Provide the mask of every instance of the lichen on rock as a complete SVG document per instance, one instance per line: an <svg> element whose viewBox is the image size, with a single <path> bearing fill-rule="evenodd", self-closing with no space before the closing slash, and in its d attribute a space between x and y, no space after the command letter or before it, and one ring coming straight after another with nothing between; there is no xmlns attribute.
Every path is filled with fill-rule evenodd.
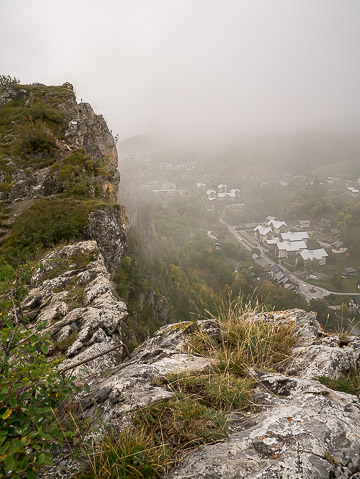
<svg viewBox="0 0 360 479"><path fill-rule="evenodd" d="M102 255L95 241L84 241L61 247L47 255L42 261L41 267L32 275L30 292L22 303L23 311L33 322L44 324L47 332L54 344L51 354L62 354L65 359L62 364L63 369L104 351L114 346L122 339L122 327L127 316L126 305L118 298ZM119 360L119 352L113 352L72 371L79 378L85 378L91 374L99 374L104 370L117 364Z"/></svg>
<svg viewBox="0 0 360 479"><path fill-rule="evenodd" d="M293 349L291 359L281 373L264 372L253 370L252 375L257 384L252 404L258 409L253 415L235 411L230 415L229 422L230 434L225 440L203 446L189 455L175 467L170 476L173 479L242 479L276 478L281 479L306 478L350 478L360 471L360 405L358 397L329 389L316 380L316 376L327 374L335 378L348 373L350 369L360 367L360 350L358 338L350 337L345 349L336 335L330 342L329 336L324 334L314 314L299 310L290 310L285 312L261 313L254 320L293 322L301 345ZM211 359L195 356L189 350L189 342L193 329L193 324L187 322L163 327L133 353L132 359L116 367L109 376L92 384L92 394L83 404L86 416L94 413L93 397L97 399L101 422L122 428L130 424L135 411L157 400L164 400L174 394L163 386L153 385L153 379L158 376L190 370L211 368ZM198 321L198 328L217 334L215 320Z"/></svg>

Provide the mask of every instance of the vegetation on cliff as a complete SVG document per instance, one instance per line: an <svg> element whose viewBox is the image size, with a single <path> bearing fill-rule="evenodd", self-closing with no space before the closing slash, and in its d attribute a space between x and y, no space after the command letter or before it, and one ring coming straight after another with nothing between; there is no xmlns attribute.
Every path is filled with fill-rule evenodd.
<svg viewBox="0 0 360 479"><path fill-rule="evenodd" d="M167 374L153 379L152 385L156 387L164 387L173 394L170 398L153 402L135 413L134 427L123 430L117 438L113 434L103 439L96 452L90 459L88 468L81 477L114 479L118 477L135 478L146 472L148 477L161 477L172 468L186 455L197 449L200 445L214 443L226 437L229 432L228 417L231 412L236 411L245 414L251 411L253 394L256 383L253 377L253 370L277 371L282 369L291 356L290 349L297 344L296 331L293 322L282 322L276 323L266 319L260 319L251 305L243 307L235 303L223 304L219 315L210 320L211 324L210 330L205 331L199 323L179 323L168 327L169 331L182 329L188 334L190 352L209 357L209 366L201 370L194 370Z"/></svg>
<svg viewBox="0 0 360 479"><path fill-rule="evenodd" d="M108 131L103 119L99 120L89 107L78 107L71 84L60 86L22 85L15 79L0 75L0 349L0 477L8 477L33 479L39 471L51 463L61 447L84 444L84 435L72 420L74 416L66 410L69 399L75 390L80 391L72 379L66 379L58 372L59 358L53 360L53 353L61 352L61 343L54 345L44 330L51 325L40 321L32 322L23 312L21 304L28 292L30 277L39 266L40 258L51 248L88 237L89 214L113 204L113 190L117 188L117 173L115 167L97 146L85 146L83 135L90 135L97 128ZM73 309L79 306L79 291L72 285L67 285L67 308ZM87 254L70 258L73 266L81 270L90 259ZM55 265L56 274L66 273L70 260ZM76 130L81 117L83 132Z"/></svg>

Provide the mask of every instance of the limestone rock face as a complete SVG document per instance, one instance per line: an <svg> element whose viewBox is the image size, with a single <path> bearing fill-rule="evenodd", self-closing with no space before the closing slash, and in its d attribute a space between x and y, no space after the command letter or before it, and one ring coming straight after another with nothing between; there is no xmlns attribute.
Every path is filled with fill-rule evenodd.
<svg viewBox="0 0 360 479"><path fill-rule="evenodd" d="M87 230L89 237L96 240L102 255L103 255L107 269L112 275L120 265L121 260L125 253L127 247L124 229L126 218L124 211L120 208L108 207L104 207L103 209L92 212L89 218L89 224Z"/></svg>
<svg viewBox="0 0 360 479"><path fill-rule="evenodd" d="M173 393L162 387L155 386L151 383L155 377L163 376L169 373L203 369L208 367L210 363L208 359L192 355L187 352L187 340L191 331L192 322L187 322L163 327L150 339L137 348L132 355L131 359L116 367L108 377L99 381L99 378L91 384L93 394L82 402L85 416L92 416L94 412L94 402L92 398L96 397L102 423L114 427L123 428L131 423L132 413L138 409L158 400L171 397Z"/></svg>
<svg viewBox="0 0 360 479"><path fill-rule="evenodd" d="M243 423L234 414L230 421L231 434L225 441L212 445L204 446L186 458L172 474L171 479L203 479L207 478L218 479L222 478L231 479L296 479L355 478L354 474L360 471L360 405L357 397L331 390L314 380L291 378L278 374L262 374L258 376L259 384L256 403L262 406L263 411L248 422Z"/></svg>
<svg viewBox="0 0 360 479"><path fill-rule="evenodd" d="M70 107L73 114L73 118L70 122L69 127L66 133L67 141L73 149L84 148L86 152L92 156L97 157L109 158L112 165L116 168L118 159L116 147L114 139L102 115L96 115L90 104L86 103L75 104Z"/></svg>
<svg viewBox="0 0 360 479"><path fill-rule="evenodd" d="M49 254L42 261L42 268L35 272L31 281L31 288L22 305L24 312L33 322L44 324L47 332L54 343L52 354L60 354L66 357L61 366L63 368L87 359L116 345L122 337L122 326L127 316L126 305L118 298L105 265L104 259L95 241L84 241L74 244L65 246ZM83 366L76 368L72 371L79 379L87 377L92 374L99 374L104 370L117 364L121 359L120 352L113 352L90 362Z"/></svg>
<svg viewBox="0 0 360 479"><path fill-rule="evenodd" d="M356 370L360 363L360 338L355 336L342 340L337 336L324 333L316 319L316 314L312 312L307 312L300 310L292 310L288 312L283 312L265 313L265 319L284 322L295 321L297 334L299 338L299 346L294 348L292 352L294 359L286 365L283 372L288 375L311 379L315 377L325 376L337 379L346 373Z"/></svg>
<svg viewBox="0 0 360 479"><path fill-rule="evenodd" d="M203 446L185 458L171 473L171 479L301 479L356 478L360 472L360 403L357 397L329 389L314 378L323 375L336 378L360 366L360 348L359 339L351 336L345 341L322 332L314 314L298 310L291 310L283 312L260 314L257 319L295 324L300 346L293 350L292 360L287 364L282 373L252 372L258 384L253 400L258 413L248 415L235 411L229 418L230 434L226 439L215 444ZM191 355L187 344L195 325L187 322L162 327L153 338L148 340L134 352L131 359L114 368L107 378L92 383L92 395L82 400L85 416L92 416L94 409L92 398L96 398L103 423L122 428L130 424L133 411L157 400L167 398L173 394L164 387L153 386L153 378L169 373L208 368L211 360ZM219 330L215 320L199 321L196 326L216 336Z"/></svg>

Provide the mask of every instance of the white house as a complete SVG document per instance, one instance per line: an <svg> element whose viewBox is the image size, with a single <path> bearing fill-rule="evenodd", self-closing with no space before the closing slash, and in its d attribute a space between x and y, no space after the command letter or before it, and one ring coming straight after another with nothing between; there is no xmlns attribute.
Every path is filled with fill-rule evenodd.
<svg viewBox="0 0 360 479"><path fill-rule="evenodd" d="M310 227L310 221L308 220L299 220L298 225L300 229L309 229Z"/></svg>
<svg viewBox="0 0 360 479"><path fill-rule="evenodd" d="M276 245L279 241L280 243L280 239L277 237L275 237L269 240L266 240L266 244L270 247Z"/></svg>
<svg viewBox="0 0 360 479"><path fill-rule="evenodd" d="M222 193L226 192L227 190L227 185L223 184L219 184L218 187L217 186L219 192Z"/></svg>
<svg viewBox="0 0 360 479"><path fill-rule="evenodd" d="M285 241L291 241L289 242L296 241L304 241L309 239L309 236L307 232L292 232L288 231L290 232L282 233L280 235L282 240Z"/></svg>
<svg viewBox="0 0 360 479"><path fill-rule="evenodd" d="M218 199L223 200L227 198L234 199L239 197L240 190L238 189L233 189L229 192L220 192L217 194L218 198Z"/></svg>
<svg viewBox="0 0 360 479"><path fill-rule="evenodd" d="M285 242L280 242L276 243L275 247L276 249L276 255L280 258L285 258L294 256L301 251L307 248L306 242L302 241L292 241L294 242L287 241L283 241Z"/></svg>
<svg viewBox="0 0 360 479"><path fill-rule="evenodd" d="M162 189L165 190L176 189L176 184L169 182L164 182L166 183L162 183Z"/></svg>
<svg viewBox="0 0 360 479"><path fill-rule="evenodd" d="M217 195L216 191L214 189L210 189L206 191L207 196L209 201L212 201L216 199Z"/></svg>
<svg viewBox="0 0 360 479"><path fill-rule="evenodd" d="M240 191L241 190L237 189L234 188L230 190L230 194L233 195L235 195L230 197L239 197L240 195Z"/></svg>
<svg viewBox="0 0 360 479"><path fill-rule="evenodd" d="M359 193L359 189L356 188L351 186L348 186L347 188L347 192L349 196L357 196Z"/></svg>
<svg viewBox="0 0 360 479"><path fill-rule="evenodd" d="M253 230L255 231L257 240L263 243L267 240L272 239L273 235L273 233L270 227L265 227L261 225L259 225Z"/></svg>
<svg viewBox="0 0 360 479"><path fill-rule="evenodd" d="M288 231L288 226L287 228L286 222L282 221L278 221L274 219L270 219L266 224L271 227L274 233L277 234Z"/></svg>
<svg viewBox="0 0 360 479"><path fill-rule="evenodd" d="M320 265L324 265L326 262L326 258L328 255L326 251L322 248L313 250L304 249L304 250L300 252L300 255L305 262L308 261L312 261L316 258L318 260Z"/></svg>
<svg viewBox="0 0 360 479"><path fill-rule="evenodd" d="M347 247L345 246L343 242L339 241L336 241L332 243L331 247L331 251L336 254L343 253L347 251Z"/></svg>

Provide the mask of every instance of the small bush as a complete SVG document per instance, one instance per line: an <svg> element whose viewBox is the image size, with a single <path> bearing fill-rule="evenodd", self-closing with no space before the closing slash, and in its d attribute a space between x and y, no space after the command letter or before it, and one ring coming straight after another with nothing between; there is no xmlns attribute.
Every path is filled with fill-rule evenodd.
<svg viewBox="0 0 360 479"><path fill-rule="evenodd" d="M2 92L4 91L9 87L19 83L19 79L15 78L17 77L12 77L9 75L0 75L0 92Z"/></svg>
<svg viewBox="0 0 360 479"><path fill-rule="evenodd" d="M67 195L82 197L88 197L99 196L100 192L96 179L100 175L105 178L108 174L108 172L104 165L104 161L100 159L94 159L87 155L83 149L77 149L60 164L53 167L58 170L60 179L64 185L64 191Z"/></svg>
<svg viewBox="0 0 360 479"><path fill-rule="evenodd" d="M45 153L50 155L54 153L57 149L56 143L52 135L48 131L45 124L40 119L35 121L28 121L20 127L18 137L13 146L13 153L20 155L30 155L38 153Z"/></svg>
<svg viewBox="0 0 360 479"><path fill-rule="evenodd" d="M85 228L88 223L88 214L104 205L97 200L76 200L71 198L55 197L40 199L17 217L13 225L12 231L8 239L3 246L4 255L14 264L18 264L24 262L27 258L31 257L39 250L58 244L59 242L82 238Z"/></svg>
<svg viewBox="0 0 360 479"><path fill-rule="evenodd" d="M59 421L63 408L63 401L68 400L74 390L78 390L71 379L64 379L57 371L58 362L50 361L47 357L51 344L47 337L41 334L40 328L31 327L19 311L19 305L27 291L23 283L28 281L32 268L23 267L16 272L2 260L0 280L0 393L0 478L10 477L14 479L26 478L35 479L36 473L40 471L47 465L52 463L54 455L59 453L58 448L70 442L76 443L76 431L67 429ZM14 284L14 277L16 277L17 289L10 291Z"/></svg>
<svg viewBox="0 0 360 479"><path fill-rule="evenodd" d="M62 123L64 115L62 111L57 110L49 104L42 102L37 99L31 103L28 114L31 119L35 121L40 120L43 122L47 122L52 123L57 125Z"/></svg>

